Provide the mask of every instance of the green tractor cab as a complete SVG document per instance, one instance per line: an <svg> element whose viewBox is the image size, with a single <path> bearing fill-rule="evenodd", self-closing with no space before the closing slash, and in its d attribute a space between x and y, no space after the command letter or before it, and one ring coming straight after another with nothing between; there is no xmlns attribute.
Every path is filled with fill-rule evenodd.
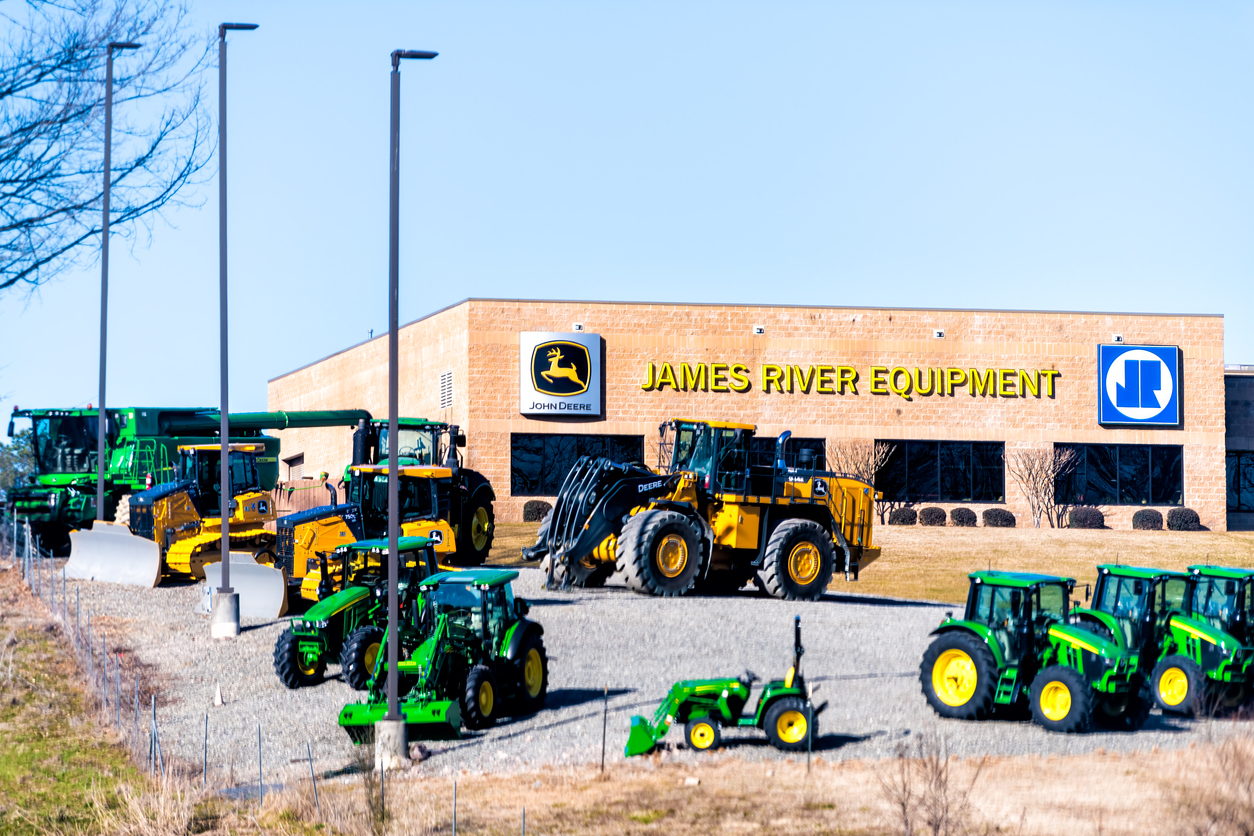
<svg viewBox="0 0 1254 836"><path fill-rule="evenodd" d="M783 679L770 681L765 685L753 712L744 711L750 701L752 684L758 677L749 670L742 677L682 681L674 684L650 721L641 716L632 716L628 741L624 750L627 757L646 754L653 750L675 722L684 724L687 743L693 750L710 751L717 749L721 742L721 728L728 727L763 729L773 747L785 751L802 751L811 746L817 737L817 717L828 705L813 706L801 672L800 664L804 649L801 642L800 615L794 618L794 648L792 665Z"/></svg>
<svg viewBox="0 0 1254 836"><path fill-rule="evenodd" d="M420 602L402 612L398 646L399 708L411 737L458 737L461 727L478 730L492 726L501 715L534 713L545 705L548 687L548 663L541 625L525 617L530 608L526 601L514 597L511 583L519 574L512 570L476 569L457 572L441 572L420 582ZM354 743L372 743L375 723L387 714L386 685L389 671L385 650L390 637L385 634L369 686L368 700L344 706L338 721Z"/></svg>
<svg viewBox="0 0 1254 836"><path fill-rule="evenodd" d="M1093 719L1115 728L1140 728L1149 712L1149 697L1124 648L1111 638L1100 635L1084 623L1073 623L1069 609L1074 579L1037 574L983 571L972 573L965 613L960 620L949 615L932 634L936 637L923 656L920 671L922 691L935 712L945 718L979 720L987 718L996 707L1020 705L1026 696L1035 722L1048 729L1061 732L1087 731Z"/></svg>
<svg viewBox="0 0 1254 836"><path fill-rule="evenodd" d="M315 684L322 678L328 660L338 654L345 682L357 690L365 690L376 664L387 621L388 543L384 538L358 542L336 549L330 561L322 552L323 578L346 579L341 590L322 599L301 616L290 620L288 629L277 638L274 653L275 672L286 687L293 689ZM398 542L400 573L398 584L401 610L419 605L418 584L439 572L432 541L422 537L401 537Z"/></svg>

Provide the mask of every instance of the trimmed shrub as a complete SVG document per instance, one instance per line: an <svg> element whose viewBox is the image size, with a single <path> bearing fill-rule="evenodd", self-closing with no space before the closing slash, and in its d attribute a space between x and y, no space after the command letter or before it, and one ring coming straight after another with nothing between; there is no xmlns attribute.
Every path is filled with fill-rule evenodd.
<svg viewBox="0 0 1254 836"><path fill-rule="evenodd" d="M1016 527L1016 519L1012 512L1002 508L991 508L985 510L982 515L984 527L992 527L1011 528Z"/></svg>
<svg viewBox="0 0 1254 836"><path fill-rule="evenodd" d="M1105 522L1104 515L1099 509L1090 507L1080 507L1071 509L1068 520L1068 527L1076 529L1105 529Z"/></svg>
<svg viewBox="0 0 1254 836"><path fill-rule="evenodd" d="M905 507L891 510L888 519L888 525L916 525L918 514L913 508Z"/></svg>
<svg viewBox="0 0 1254 836"><path fill-rule="evenodd" d="M946 526L947 515L943 509L936 507L928 507L922 509L919 513L919 521L921 525L928 526Z"/></svg>
<svg viewBox="0 0 1254 836"><path fill-rule="evenodd" d="M1173 508L1168 512L1166 520L1168 529L1175 531L1202 531L1199 515L1191 508Z"/></svg>
<svg viewBox="0 0 1254 836"><path fill-rule="evenodd" d="M523 513L523 522L541 522L546 514L552 509L552 505L544 500L529 500L524 504Z"/></svg>
<svg viewBox="0 0 1254 836"><path fill-rule="evenodd" d="M1150 530L1159 531L1163 529L1163 516L1159 511L1147 508L1139 510L1133 515L1132 522L1132 526L1134 530Z"/></svg>
<svg viewBox="0 0 1254 836"><path fill-rule="evenodd" d="M974 511L968 508L961 507L953 509L950 513L950 520L953 525L959 527L975 527L977 523L977 517Z"/></svg>

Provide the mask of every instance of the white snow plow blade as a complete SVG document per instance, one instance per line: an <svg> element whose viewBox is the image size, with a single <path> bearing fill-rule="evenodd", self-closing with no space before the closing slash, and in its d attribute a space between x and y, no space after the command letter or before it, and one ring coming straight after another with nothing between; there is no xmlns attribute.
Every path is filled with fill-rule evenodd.
<svg viewBox="0 0 1254 836"><path fill-rule="evenodd" d="M287 584L285 575L282 570L256 563L248 553L231 553L230 585L238 595L241 618L255 618L275 620L287 612ZM196 609L200 612L206 612L211 605L210 600L221 584L221 563L211 563L204 566L206 585L211 594Z"/></svg>
<svg viewBox="0 0 1254 836"><path fill-rule="evenodd" d="M66 577L71 579L90 580L154 588L160 583L162 561L159 547L155 542L132 534L126 525L97 521L90 530L75 530L70 533L71 545L70 558L64 568Z"/></svg>

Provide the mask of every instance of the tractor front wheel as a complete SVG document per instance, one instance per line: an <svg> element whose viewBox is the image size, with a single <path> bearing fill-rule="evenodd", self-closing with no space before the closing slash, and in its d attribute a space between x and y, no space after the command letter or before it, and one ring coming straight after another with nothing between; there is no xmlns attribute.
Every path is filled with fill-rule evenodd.
<svg viewBox="0 0 1254 836"><path fill-rule="evenodd" d="M953 719L982 720L989 716L992 710L998 676L995 661L987 646L975 636L966 632L951 631L940 635L931 644L925 653L920 668L921 686L927 701L938 715Z"/></svg>
<svg viewBox="0 0 1254 836"><path fill-rule="evenodd" d="M717 720L707 717L689 720L685 727L685 737L690 748L696 751L715 751L721 746L720 724Z"/></svg>
<svg viewBox="0 0 1254 836"><path fill-rule="evenodd" d="M783 751L805 751L817 738L817 717L812 716L813 710L800 697L782 697L776 701L767 709L764 719L765 730L772 746Z"/></svg>
<svg viewBox="0 0 1254 836"><path fill-rule="evenodd" d="M457 565L482 565L488 557L494 537L495 516L492 502L481 495L470 499L463 511L462 519L459 526L457 548L455 558Z"/></svg>
<svg viewBox="0 0 1254 836"><path fill-rule="evenodd" d="M618 539L617 553L617 568L624 576L628 588L635 591L666 597L683 595L692 589L703 562L703 550L697 531L684 515L673 511L652 510L638 513L628 521Z"/></svg>
<svg viewBox="0 0 1254 836"><path fill-rule="evenodd" d="M774 530L767 544L763 564L759 573L762 587L771 596L788 600L818 600L831 582L835 563L835 551L830 534L819 524L811 520L793 519L784 521Z"/></svg>
<svg viewBox="0 0 1254 836"><path fill-rule="evenodd" d="M1182 655L1171 655L1160 661L1154 668L1151 676L1153 697L1157 705L1165 712L1189 716L1200 713L1204 707L1205 678L1200 669L1193 661Z"/></svg>
<svg viewBox="0 0 1254 836"><path fill-rule="evenodd" d="M484 729L493 726L500 710L499 693L496 680L490 668L485 665L476 665L470 670L462 698L462 719L465 726L470 730Z"/></svg>
<svg viewBox="0 0 1254 836"><path fill-rule="evenodd" d="M1076 733L1089 730L1095 702L1093 689L1075 669L1057 665L1051 665L1042 670L1033 681L1030 690L1031 707L1034 721L1048 730L1065 733Z"/></svg>
<svg viewBox="0 0 1254 836"><path fill-rule="evenodd" d="M325 661L322 657L311 659L303 654L300 645L300 639L288 628L277 639L273 656L274 667L280 681L289 689L295 689L315 684L321 679L325 670Z"/></svg>
<svg viewBox="0 0 1254 836"><path fill-rule="evenodd" d="M347 639L341 653L341 665L344 681L353 689L361 691L368 689L379 653L382 652L383 630L376 626L365 626L354 631Z"/></svg>

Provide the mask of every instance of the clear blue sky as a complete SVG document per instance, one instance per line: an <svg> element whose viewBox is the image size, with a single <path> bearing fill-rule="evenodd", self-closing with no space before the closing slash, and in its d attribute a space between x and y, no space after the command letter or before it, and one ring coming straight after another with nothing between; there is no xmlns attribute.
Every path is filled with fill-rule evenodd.
<svg viewBox="0 0 1254 836"><path fill-rule="evenodd" d="M207 28L225 19L259 22L260 31L233 36L230 55L231 407L264 409L267 380L386 329L388 54L395 47L439 50L439 59L403 65L401 311L404 322L469 296L1224 313L1227 362L1254 363L1254 107L1254 7L1247 3L1063 2L567 2L417 2L413 3L199 2L194 9ZM217 405L217 189L211 179L200 208L180 210L156 226L151 246L115 244L111 272L110 404L119 405ZM0 298L0 408L81 405L96 401L99 267L88 262L31 298Z"/></svg>

